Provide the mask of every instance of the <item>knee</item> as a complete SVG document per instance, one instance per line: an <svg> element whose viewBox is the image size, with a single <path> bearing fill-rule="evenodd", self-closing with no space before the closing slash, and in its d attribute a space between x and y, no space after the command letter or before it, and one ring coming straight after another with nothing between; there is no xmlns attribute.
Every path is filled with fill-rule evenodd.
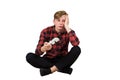
<svg viewBox="0 0 120 80"><path fill-rule="evenodd" d="M80 54L81 52L81 48L78 46L73 46L72 49L74 52Z"/></svg>
<svg viewBox="0 0 120 80"><path fill-rule="evenodd" d="M29 62L33 56L35 54L31 53L28 53L26 56L26 61Z"/></svg>

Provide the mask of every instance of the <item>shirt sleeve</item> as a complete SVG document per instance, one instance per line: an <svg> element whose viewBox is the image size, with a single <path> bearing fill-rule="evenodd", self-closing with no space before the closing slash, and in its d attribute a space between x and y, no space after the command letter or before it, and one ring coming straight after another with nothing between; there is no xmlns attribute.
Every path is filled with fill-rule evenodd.
<svg viewBox="0 0 120 80"><path fill-rule="evenodd" d="M35 52L35 54L40 55L44 54L43 53L41 50L41 48L44 44L45 38L45 30L43 30L40 35L39 39Z"/></svg>
<svg viewBox="0 0 120 80"><path fill-rule="evenodd" d="M76 35L75 31L71 30L68 34L69 34L69 39L73 47L74 46L78 46L80 42L77 36Z"/></svg>

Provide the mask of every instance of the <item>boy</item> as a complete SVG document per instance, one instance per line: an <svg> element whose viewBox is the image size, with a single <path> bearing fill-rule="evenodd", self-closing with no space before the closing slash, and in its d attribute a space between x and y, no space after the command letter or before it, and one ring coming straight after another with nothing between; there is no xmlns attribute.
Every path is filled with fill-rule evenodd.
<svg viewBox="0 0 120 80"><path fill-rule="evenodd" d="M79 55L80 55L81 51L80 47L78 46L80 42L74 31L69 27L69 21L68 14L64 11L57 11L54 15L54 19L53 21L54 25L46 28L41 31L40 38L34 55L34 53L28 53L26 57L27 62L31 64L33 66L40 69L40 72L41 76L44 76L55 72L56 71L64 73L71 74L73 69L72 70L71 65L75 62ZM69 42L71 43L73 47L72 47L70 51L68 53L68 46ZM57 42L56 40L57 38ZM47 54L44 54L45 53ZM41 56L42 55L44 56Z"/></svg>

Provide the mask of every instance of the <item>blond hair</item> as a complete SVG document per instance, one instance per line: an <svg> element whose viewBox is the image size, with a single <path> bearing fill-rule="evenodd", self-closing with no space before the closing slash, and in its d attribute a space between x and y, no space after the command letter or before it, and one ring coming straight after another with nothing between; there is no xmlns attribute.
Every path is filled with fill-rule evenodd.
<svg viewBox="0 0 120 80"><path fill-rule="evenodd" d="M62 10L61 11L57 11L54 15L54 19L58 19L62 16L64 15L68 15L66 11Z"/></svg>

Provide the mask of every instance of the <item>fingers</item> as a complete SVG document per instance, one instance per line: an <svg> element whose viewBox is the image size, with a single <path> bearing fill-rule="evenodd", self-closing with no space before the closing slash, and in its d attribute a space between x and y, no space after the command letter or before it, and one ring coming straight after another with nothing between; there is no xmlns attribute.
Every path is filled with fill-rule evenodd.
<svg viewBox="0 0 120 80"><path fill-rule="evenodd" d="M44 45L47 45L48 43L49 42L44 42Z"/></svg>
<svg viewBox="0 0 120 80"><path fill-rule="evenodd" d="M51 44L47 42L44 42L44 46L50 46Z"/></svg>
<svg viewBox="0 0 120 80"><path fill-rule="evenodd" d="M44 44L44 48L47 50L51 50L52 46L50 43L46 42Z"/></svg>
<svg viewBox="0 0 120 80"><path fill-rule="evenodd" d="M67 14L65 17L65 25L67 26L69 23L69 18Z"/></svg>

